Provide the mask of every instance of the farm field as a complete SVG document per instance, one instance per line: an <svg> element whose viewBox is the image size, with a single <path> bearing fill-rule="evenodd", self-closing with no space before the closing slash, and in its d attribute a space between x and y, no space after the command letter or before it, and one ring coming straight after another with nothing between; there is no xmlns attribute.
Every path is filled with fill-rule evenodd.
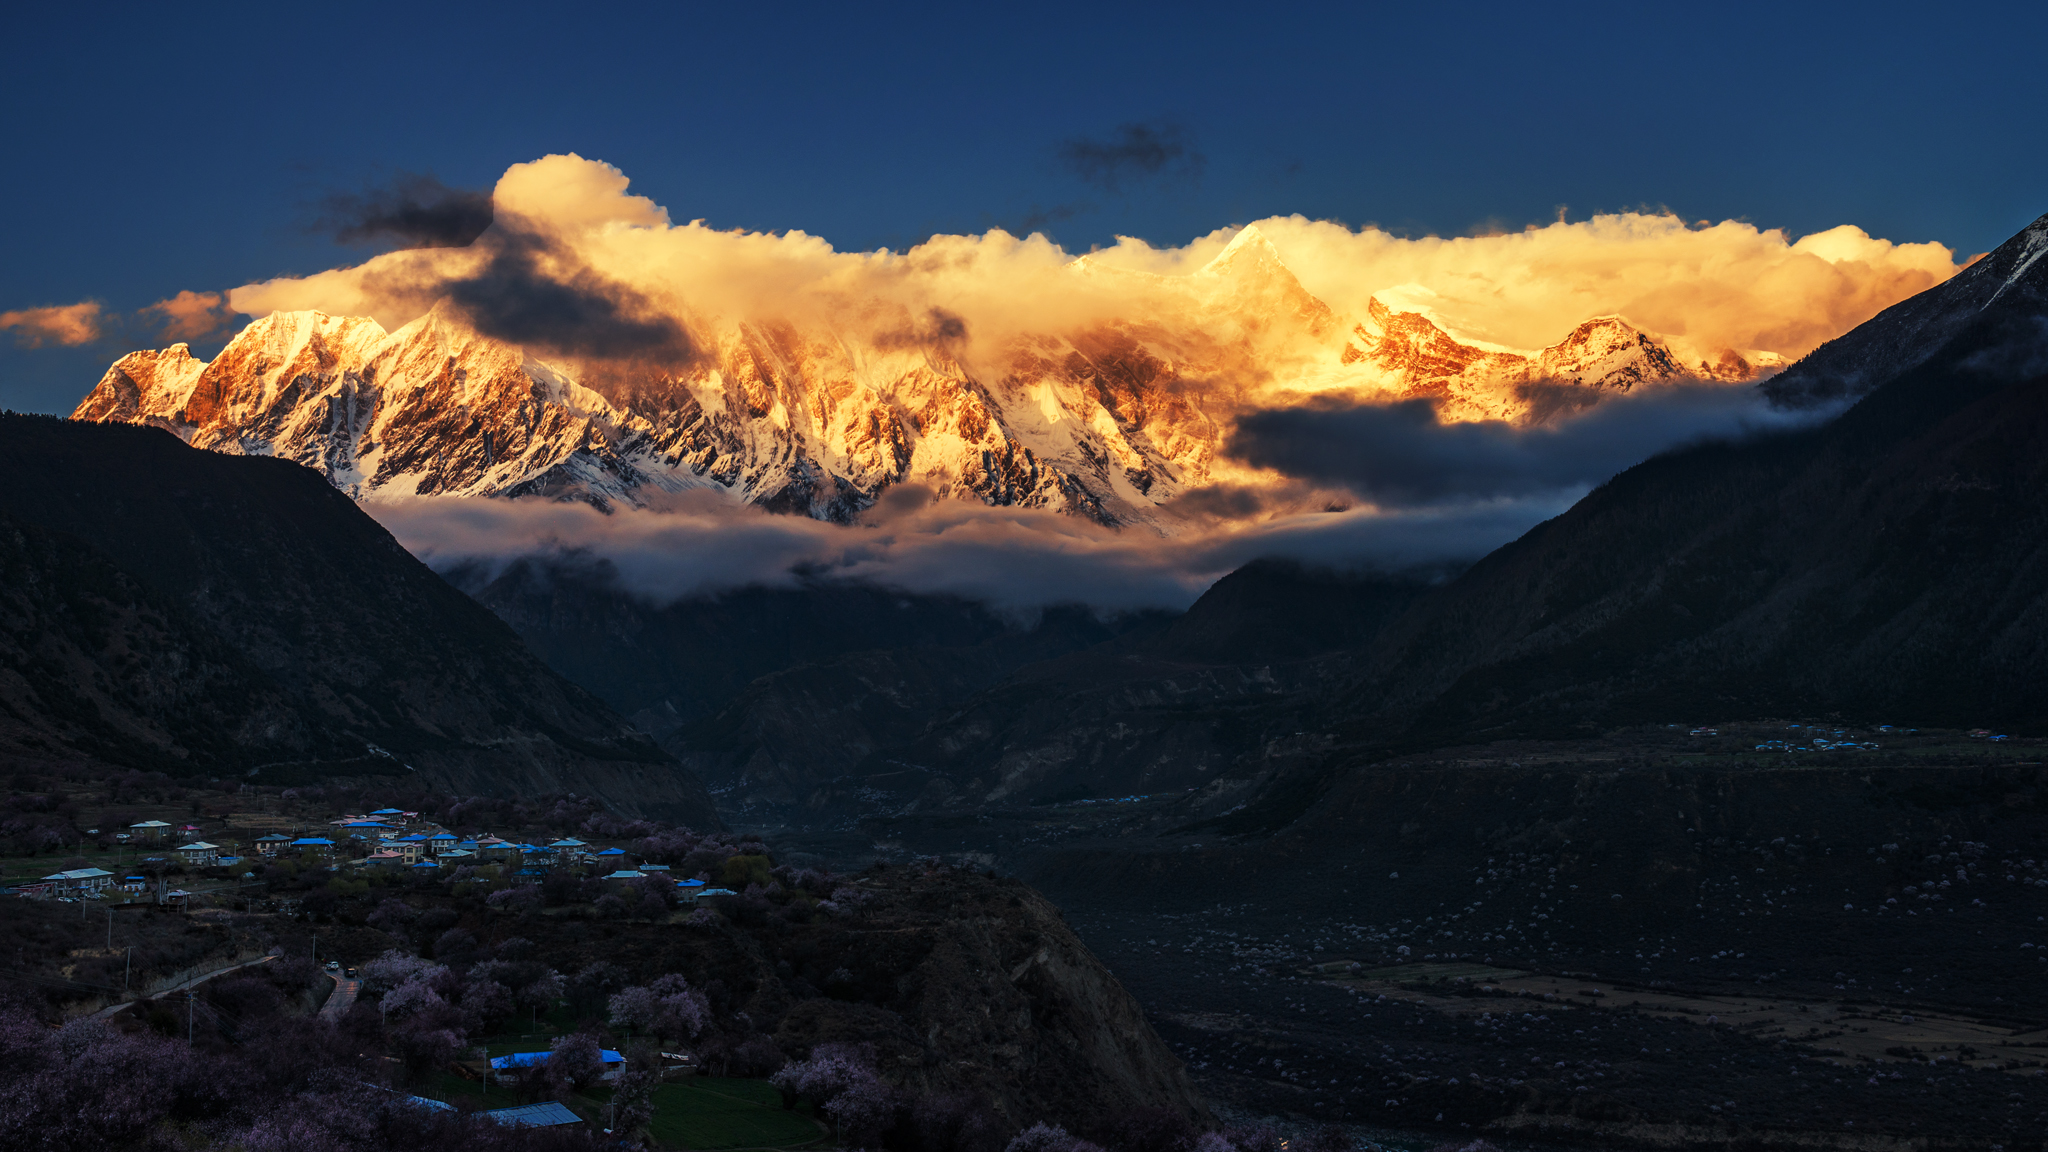
<svg viewBox="0 0 2048 1152"><path fill-rule="evenodd" d="M1974 1013L1907 1004L1881 1004L1855 999L1823 999L1656 988L1460 963L1422 963L1324 978L1336 987L1460 1016L1537 1011L1635 1014L1708 1027L1726 1027L1766 1040L1787 1042L1826 1062L1842 1064L1940 1059L1986 1070L2038 1076L2048 1049L2048 1029L2035 1020L1993 1018Z"/></svg>

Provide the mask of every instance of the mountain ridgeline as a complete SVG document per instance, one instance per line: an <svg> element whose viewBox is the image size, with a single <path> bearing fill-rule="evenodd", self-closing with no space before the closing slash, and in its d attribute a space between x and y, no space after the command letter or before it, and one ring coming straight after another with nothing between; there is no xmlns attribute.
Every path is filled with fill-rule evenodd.
<svg viewBox="0 0 2048 1152"><path fill-rule="evenodd" d="M330 775L386 775L416 771L438 786L482 794L576 791L600 795L619 808L716 826L710 800L692 776L607 706L536 659L508 627L426 568L318 474L287 461L239 458L193 450L159 429L0 415L0 725L0 753L18 764L80 763L277 783Z"/></svg>
<svg viewBox="0 0 2048 1152"><path fill-rule="evenodd" d="M389 332L369 317L279 311L252 322L208 363L181 344L122 356L75 409L76 419L160 425L199 448L298 460L361 500L407 496L539 496L614 508L708 495L782 512L852 523L893 485L920 484L944 498L1063 512L1107 525L1171 529L1185 518L1175 501L1205 483L1257 480L1224 458L1225 438L1238 412L1319 397L1429 398L1448 419L1521 419L1531 412L1528 384L1581 399L1674 379L1745 381L1778 366L1773 355L1709 349L1697 363L1617 317L1594 317L1527 356L1463 344L1425 316L1369 301L1364 317L1342 317L1306 290L1258 228L1248 227L1208 265L1186 276L1154 276L1082 257L1061 270L1075 291L1114 291L1126 312L975 343L959 318L874 300L843 321L759 319L697 324L691 359L626 363L555 357L479 334L453 306L438 306Z"/></svg>

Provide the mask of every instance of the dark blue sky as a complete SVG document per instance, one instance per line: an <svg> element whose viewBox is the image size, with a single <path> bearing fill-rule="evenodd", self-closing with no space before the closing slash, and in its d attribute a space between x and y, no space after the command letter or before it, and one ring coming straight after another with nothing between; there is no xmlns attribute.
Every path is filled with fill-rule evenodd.
<svg viewBox="0 0 2048 1152"><path fill-rule="evenodd" d="M934 232L1019 228L1036 217L1070 250L1131 234L1170 244L1230 223L1282 212L1445 234L1644 206L1806 232L1848 222L1893 240L1937 240L1972 253L1992 246L2048 208L2048 6L1726 5L1434 5L1261 8L1246 5L700 6L477 5L470 15L433 5L297 6L47 7L13 17L0 56L9 178L0 183L0 310L96 299L128 311L184 289L212 289L350 262L364 254L307 231L321 199L406 172L429 172L452 185L488 187L509 164L567 150L614 163L678 220L820 234L842 248L905 247ZM0 407L68 411L120 346L0 351ZM1189 149L1154 175L1132 169L1110 189L1067 162L1073 141L1110 141L1135 122Z"/></svg>

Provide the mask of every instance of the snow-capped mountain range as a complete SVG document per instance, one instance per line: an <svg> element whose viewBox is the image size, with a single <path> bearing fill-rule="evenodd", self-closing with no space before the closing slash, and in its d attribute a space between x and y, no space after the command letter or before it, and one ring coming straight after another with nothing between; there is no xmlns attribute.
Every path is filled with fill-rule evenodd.
<svg viewBox="0 0 2048 1152"><path fill-rule="evenodd" d="M773 510L850 522L893 485L919 483L946 497L1067 512L1110 526L1142 524L1173 532L1175 499L1210 482L1260 480L1221 451L1238 413L1325 397L1365 400L1431 397L1444 420L1532 418L1531 384L1612 391L1686 377L1732 383L1753 380L1778 368L1775 356L1722 352L1712 362L1684 363L1668 342L1612 316L1589 319L1547 349L1525 352L1464 344L1428 317L1371 301L1366 317L1341 317L1305 289L1257 228L1247 228L1208 265L1188 276L1158 276L1074 260L1071 276L1144 278L1144 313L1068 331L1022 335L991 355L966 356L943 317L890 316L866 330L831 330L763 319L692 327L697 357L675 366L551 359L479 334L445 303L389 333L371 318L278 311L249 323L210 364L180 345L122 356L74 411L73 418L162 425L198 448L296 459L361 501L413 496L543 496L609 506L657 503L663 495L704 488Z"/></svg>

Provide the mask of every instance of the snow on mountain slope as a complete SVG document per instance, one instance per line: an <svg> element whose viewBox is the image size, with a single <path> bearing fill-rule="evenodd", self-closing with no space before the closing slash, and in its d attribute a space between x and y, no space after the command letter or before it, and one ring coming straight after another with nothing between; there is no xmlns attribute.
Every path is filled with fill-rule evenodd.
<svg viewBox="0 0 2048 1152"><path fill-rule="evenodd" d="M1236 414L1324 394L1359 400L1435 397L1444 419L1521 419L1530 412L1527 384L1621 390L1680 377L1747 381L1756 370L1735 352L1689 370L1665 343L1613 316L1588 320L1554 346L1526 355L1465 345L1420 313L1395 311L1373 299L1363 320L1341 318L1300 284L1266 236L1250 226L1202 269L1165 277L1074 260L1065 275L1133 284L1131 314L1062 331L1024 334L970 354L965 328L938 310L920 319L898 306L873 306L863 324L799 324L770 318L690 318L695 358L683 363L546 359L479 333L443 305L388 333L371 319L279 311L252 322L208 365L182 345L121 358L73 412L76 419L154 423L212 451L285 456L319 470L354 497L531 495L640 506L698 488L779 511L846 523L899 483L924 484L942 497L1073 513L1103 524L1175 530L1174 499L1216 480L1256 482L1259 476L1219 454Z"/></svg>

